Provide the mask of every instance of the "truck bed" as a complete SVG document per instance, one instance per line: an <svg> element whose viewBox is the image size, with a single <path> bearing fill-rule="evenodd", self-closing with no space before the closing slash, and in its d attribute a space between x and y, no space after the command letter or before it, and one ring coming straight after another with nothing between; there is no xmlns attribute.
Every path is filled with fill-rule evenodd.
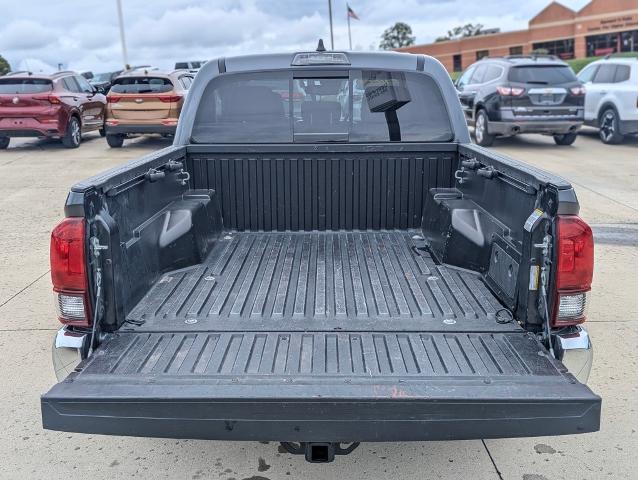
<svg viewBox="0 0 638 480"><path fill-rule="evenodd" d="M418 230L399 231L311 232L266 233L262 232L224 232L203 264L163 274L128 316L123 331L155 332L201 332L238 330L255 331L335 331L508 332L520 330L514 322L498 323L495 315L502 307L477 273L436 264Z"/></svg>

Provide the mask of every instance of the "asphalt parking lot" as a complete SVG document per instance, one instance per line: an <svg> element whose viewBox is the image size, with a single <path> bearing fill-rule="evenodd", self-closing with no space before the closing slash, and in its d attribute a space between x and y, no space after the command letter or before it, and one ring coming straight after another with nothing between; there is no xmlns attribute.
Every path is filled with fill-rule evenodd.
<svg viewBox="0 0 638 480"><path fill-rule="evenodd" d="M365 444L348 457L340 457L332 464L308 464L302 458L279 452L277 443L233 443L91 436L44 431L41 427L39 396L55 382L50 356L51 340L57 327L50 288L48 257L50 231L63 216L63 205L69 187L78 180L169 144L165 139L146 137L127 143L123 149L111 150L97 134L87 135L79 149L67 150L57 143L31 139L13 140L10 148L0 153L0 349L2 353L0 364L0 478L159 478L226 479L391 478L404 479L455 478L533 480L635 478L638 464L634 451L638 443L638 319L638 296L632 290L638 286L638 138L631 138L619 146L604 146L592 131L585 131L572 147L556 147L550 137L524 136L495 142L495 150L554 172L570 180L576 188L582 208L580 215L592 225L597 239L594 289L587 326L594 342L595 358L589 386L603 397L602 429L599 433L568 437L396 444Z"/></svg>

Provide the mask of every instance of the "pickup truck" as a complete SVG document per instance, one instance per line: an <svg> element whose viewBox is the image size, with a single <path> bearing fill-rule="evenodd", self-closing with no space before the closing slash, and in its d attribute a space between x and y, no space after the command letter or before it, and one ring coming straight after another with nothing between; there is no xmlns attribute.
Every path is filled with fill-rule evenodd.
<svg viewBox="0 0 638 480"><path fill-rule="evenodd" d="M54 338L53 356L59 382L40 398L44 428L58 431L150 437L281 442L286 450L323 463L352 451L361 442L473 439L574 434L599 430L601 399L585 385L592 362L592 345L583 324L593 273L593 241L591 228L578 216L579 206L573 187L563 179L472 144L455 88L441 64L428 56L393 53L316 52L222 58L206 63L197 75L185 103L173 145L74 185L67 197L64 220L52 231L51 272L61 328Z"/></svg>

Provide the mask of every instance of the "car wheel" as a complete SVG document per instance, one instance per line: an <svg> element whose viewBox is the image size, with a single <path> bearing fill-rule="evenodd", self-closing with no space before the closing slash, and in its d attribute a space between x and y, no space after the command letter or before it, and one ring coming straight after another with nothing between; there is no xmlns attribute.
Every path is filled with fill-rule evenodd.
<svg viewBox="0 0 638 480"><path fill-rule="evenodd" d="M68 124L66 133L62 139L63 145L67 148L76 148L80 146L81 140L81 129L79 120L75 117L71 117Z"/></svg>
<svg viewBox="0 0 638 480"><path fill-rule="evenodd" d="M101 137L105 137L106 136L106 132L104 127L99 129L99 133Z"/></svg>
<svg viewBox="0 0 638 480"><path fill-rule="evenodd" d="M9 145L10 141L10 137L0 137L0 149L7 149Z"/></svg>
<svg viewBox="0 0 638 480"><path fill-rule="evenodd" d="M554 134L553 136L554 142L558 145L564 146L571 145L573 144L577 137L577 133L575 132L571 132L573 133L561 134Z"/></svg>
<svg viewBox="0 0 638 480"><path fill-rule="evenodd" d="M123 145L124 140L124 136L122 135L118 135L108 134L107 133L106 138L108 145L112 148L121 148Z"/></svg>
<svg viewBox="0 0 638 480"><path fill-rule="evenodd" d="M603 143L608 144L618 144L622 142L624 137L620 132L620 123L618 115L614 108L610 107L603 111L599 118L599 135Z"/></svg>
<svg viewBox="0 0 638 480"><path fill-rule="evenodd" d="M474 133L475 139L478 145L487 147L492 145L495 137L495 135L488 133L488 118L486 112L483 110L479 110L476 117Z"/></svg>

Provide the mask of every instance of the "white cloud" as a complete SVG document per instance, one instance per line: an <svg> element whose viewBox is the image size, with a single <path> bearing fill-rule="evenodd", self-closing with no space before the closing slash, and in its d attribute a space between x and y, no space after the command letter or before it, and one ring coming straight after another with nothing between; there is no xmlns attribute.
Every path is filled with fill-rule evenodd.
<svg viewBox="0 0 638 480"><path fill-rule="evenodd" d="M313 49L321 36L329 47L329 31L327 15L327 0L213 0L123 0L129 59L131 64L150 64L169 69L178 60L210 59L216 56L305 49ZM51 65L62 63L65 67L81 70L101 71L119 68L122 62L115 2L111 0L56 0L29 0L27 9L22 2L4 2L0 27L0 53L15 66L26 58L38 58ZM517 3L514 9L510 0L482 0L478 3L459 0L347 0L362 20L352 20L352 35L355 48L363 49L376 48L382 31L399 20L411 24L418 43L429 42L456 25L472 22L508 30L525 28L529 19L547 4L549 0L532 0ZM346 21L346 0L333 0L335 48L346 49L348 45ZM580 9L588 0L564 0L565 5Z"/></svg>

